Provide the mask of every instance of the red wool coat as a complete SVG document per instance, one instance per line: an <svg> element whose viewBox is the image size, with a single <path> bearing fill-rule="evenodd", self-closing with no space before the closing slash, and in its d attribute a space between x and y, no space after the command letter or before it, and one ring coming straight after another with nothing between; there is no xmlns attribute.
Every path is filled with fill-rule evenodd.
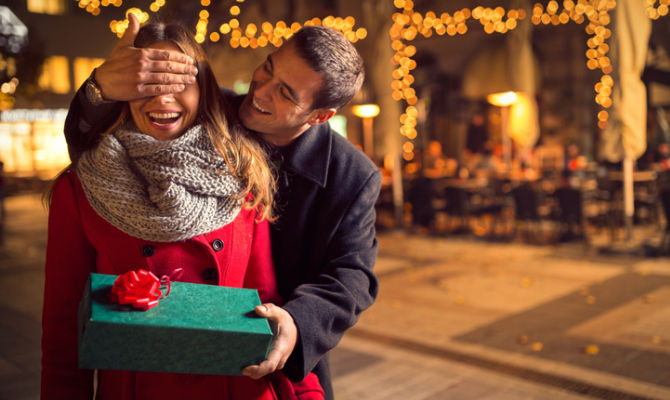
<svg viewBox="0 0 670 400"><path fill-rule="evenodd" d="M176 267L185 269L179 281L258 289L262 301L280 304L273 267L267 222L255 223L255 211L243 209L233 222L215 231L180 242L170 243L151 242L133 237L117 229L97 214L88 202L78 179L73 171L68 171L56 182L50 207L45 277L42 347L42 399L93 399L93 371L77 368L77 308L89 273L120 274L132 269L144 268L158 276L169 275ZM247 377L118 371L99 371L96 399L131 400L158 399L244 399L322 399L323 392L315 375L311 374L299 383L291 383L280 371L257 381Z"/></svg>

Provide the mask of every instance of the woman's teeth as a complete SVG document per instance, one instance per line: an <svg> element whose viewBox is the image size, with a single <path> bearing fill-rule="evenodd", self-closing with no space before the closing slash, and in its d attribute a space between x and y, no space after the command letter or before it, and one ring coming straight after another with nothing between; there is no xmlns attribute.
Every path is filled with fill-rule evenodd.
<svg viewBox="0 0 670 400"><path fill-rule="evenodd" d="M154 123L161 125L168 125L176 121L182 114L178 112L160 113L150 112L147 114L150 120Z"/></svg>

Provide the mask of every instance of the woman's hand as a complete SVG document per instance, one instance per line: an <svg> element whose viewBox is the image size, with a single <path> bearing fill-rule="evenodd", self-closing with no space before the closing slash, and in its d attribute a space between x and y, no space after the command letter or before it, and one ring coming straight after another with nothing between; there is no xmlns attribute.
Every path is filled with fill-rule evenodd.
<svg viewBox="0 0 670 400"><path fill-rule="evenodd" d="M282 369L292 352L297 342L298 331L294 321L290 314L282 308L271 303L266 303L256 307L255 310L258 315L269 319L276 328L276 334L272 349L268 355L267 359L259 364L246 367L241 371L243 375L256 379Z"/></svg>

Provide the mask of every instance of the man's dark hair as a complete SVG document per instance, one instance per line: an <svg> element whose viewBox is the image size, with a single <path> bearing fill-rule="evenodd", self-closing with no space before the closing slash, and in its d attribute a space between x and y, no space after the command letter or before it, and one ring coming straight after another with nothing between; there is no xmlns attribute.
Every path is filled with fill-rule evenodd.
<svg viewBox="0 0 670 400"><path fill-rule="evenodd" d="M358 91L362 85L364 78L364 70L363 61L353 44L348 41L344 35L333 29L320 26L309 26L301 28L289 41L294 45L300 57L305 60L312 69L320 74L323 80L322 88L314 95L312 109L327 108L333 108L338 109L346 104Z"/></svg>

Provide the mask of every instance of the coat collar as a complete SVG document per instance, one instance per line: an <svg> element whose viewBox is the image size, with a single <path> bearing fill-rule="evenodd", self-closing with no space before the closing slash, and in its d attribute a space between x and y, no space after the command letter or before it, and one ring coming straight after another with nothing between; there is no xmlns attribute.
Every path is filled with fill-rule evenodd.
<svg viewBox="0 0 670 400"><path fill-rule="evenodd" d="M282 167L295 174L302 176L324 188L326 184L328 167L330 162L333 134L328 123L325 123L311 127L288 145L278 149L283 158ZM222 89L222 93L228 98L234 108L239 109L245 95L238 95L228 89Z"/></svg>
<svg viewBox="0 0 670 400"><path fill-rule="evenodd" d="M332 148L332 132L328 124L324 123L310 128L304 132L290 144L279 150L284 155L283 166L286 170L304 177L325 188L327 177L327 173L330 161Z"/></svg>

